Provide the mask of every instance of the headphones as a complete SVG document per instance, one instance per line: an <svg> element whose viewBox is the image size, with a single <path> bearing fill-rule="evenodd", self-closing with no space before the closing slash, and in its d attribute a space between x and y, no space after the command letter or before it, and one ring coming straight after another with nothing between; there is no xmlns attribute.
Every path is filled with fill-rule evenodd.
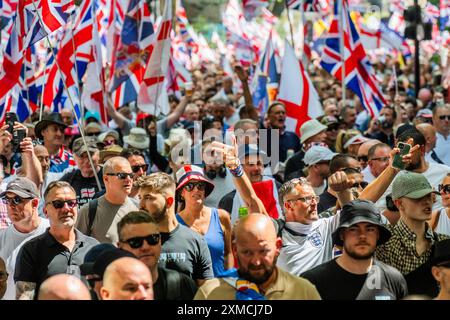
<svg viewBox="0 0 450 320"><path fill-rule="evenodd" d="M218 175L220 176L218 177L225 178L227 174L227 172L225 166L221 166L217 171L215 170L209 170L205 172L205 174L210 180L214 180L217 176Z"/></svg>

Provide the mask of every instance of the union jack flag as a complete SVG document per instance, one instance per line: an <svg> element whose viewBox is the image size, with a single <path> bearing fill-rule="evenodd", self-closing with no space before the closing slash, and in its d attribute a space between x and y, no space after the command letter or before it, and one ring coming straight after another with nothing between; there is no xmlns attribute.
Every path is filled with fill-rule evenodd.
<svg viewBox="0 0 450 320"><path fill-rule="evenodd" d="M328 34L324 35L325 39L325 45L321 59L321 66L328 72L342 82L342 63L340 43L340 27L343 27L344 49L345 73L345 85L358 96L362 104L372 117L377 116L382 107L386 103L382 93L378 87L374 71L368 59L367 55L361 42L357 31L348 11L347 3L343 0L335 1L334 12L334 16ZM342 5L343 26L340 26L338 8L340 1Z"/></svg>

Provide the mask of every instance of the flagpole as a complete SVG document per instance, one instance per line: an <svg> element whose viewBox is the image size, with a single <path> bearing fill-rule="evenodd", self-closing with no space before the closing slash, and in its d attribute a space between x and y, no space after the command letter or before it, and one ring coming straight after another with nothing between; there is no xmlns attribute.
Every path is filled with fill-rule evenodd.
<svg viewBox="0 0 450 320"><path fill-rule="evenodd" d="M305 18L305 14L303 5L300 6L301 14L301 32L303 39L302 57L302 61L306 66L307 62L306 55L304 54L306 45L305 45L307 40L305 34L305 25L306 23Z"/></svg>
<svg viewBox="0 0 450 320"><path fill-rule="evenodd" d="M46 73L48 60L47 55L48 55L48 51L46 49L46 54L44 62L44 70L42 86L40 108L39 121L43 120L42 119L43 111L43 104L45 88L46 80Z"/></svg>
<svg viewBox="0 0 450 320"><path fill-rule="evenodd" d="M290 33L291 37L292 46L295 50L295 45L294 41L293 30L291 21L290 16L290 12L289 7L287 1L289 0L285 0L285 5L287 12L287 16L290 29Z"/></svg>
<svg viewBox="0 0 450 320"><path fill-rule="evenodd" d="M344 32L344 24L343 26L344 18L343 1L346 1L344 0L336 0L334 1L339 1L338 4L338 12L340 21L339 23L340 27L339 30L340 46L341 62L342 66L341 69L342 75L341 73L342 80L341 84L342 88L342 100L345 106L346 102L346 93L345 74L346 76L345 67L345 53Z"/></svg>
<svg viewBox="0 0 450 320"><path fill-rule="evenodd" d="M80 104L80 113L82 120L84 117L84 109L82 105L81 104L81 91L78 67L77 64L77 58L76 54L77 54L76 46L74 38L74 29L76 26L76 21L73 21L73 26L71 29L71 36L72 34L71 40L74 52L74 64L75 68L77 85L78 89L78 97ZM76 19L76 15L72 15L74 16L73 19L74 20Z"/></svg>
<svg viewBox="0 0 450 320"><path fill-rule="evenodd" d="M59 64L53 47L49 39L48 34L46 34L45 37L50 48L53 56L55 60L55 63L60 74L63 85L65 90L66 90L69 101L73 110L73 112L79 126L81 125L80 120L76 112L74 104L66 83L64 79L64 75L61 69ZM93 171L96 182L99 189L101 191L103 190L95 167L90 152L87 152L88 159ZM35 11L36 9L36 14L39 20L41 27L45 30L43 21L41 16L38 10L36 5L35 0L32 0ZM81 135L82 140L87 149L89 149L86 140L83 128L81 127L79 131Z"/></svg>

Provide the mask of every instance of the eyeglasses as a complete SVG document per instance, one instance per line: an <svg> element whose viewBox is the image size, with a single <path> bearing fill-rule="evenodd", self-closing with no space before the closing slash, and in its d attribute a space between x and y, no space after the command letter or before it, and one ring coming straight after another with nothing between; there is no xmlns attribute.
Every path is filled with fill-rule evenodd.
<svg viewBox="0 0 450 320"><path fill-rule="evenodd" d="M76 205L77 207L77 201L76 199L73 199L69 200L54 200L47 203L48 204L50 204L51 203L55 209L60 209L64 207L66 203L70 209L73 209Z"/></svg>
<svg viewBox="0 0 450 320"><path fill-rule="evenodd" d="M445 120L450 120L450 115L443 115L439 116L439 119L442 120L447 119Z"/></svg>
<svg viewBox="0 0 450 320"><path fill-rule="evenodd" d="M144 242L144 240L146 241L148 245L154 246L160 243L160 234L158 233L156 234L152 234L142 237L134 237L127 240L125 240L121 241L121 242L129 244L131 248L136 249L141 248Z"/></svg>
<svg viewBox="0 0 450 320"><path fill-rule="evenodd" d="M373 158L369 160L375 160L383 162L389 161L390 158L388 157L376 157L378 158Z"/></svg>
<svg viewBox="0 0 450 320"><path fill-rule="evenodd" d="M5 196L2 199L3 203L5 204L14 205L18 205L25 201L25 200L29 200L32 198L22 198L16 195L12 198Z"/></svg>
<svg viewBox="0 0 450 320"><path fill-rule="evenodd" d="M318 203L320 199L320 197L316 196L308 196L306 197L301 197L293 199L285 200L288 202L295 202L299 200L306 204L306 205L310 205L314 199L315 204L316 203Z"/></svg>
<svg viewBox="0 0 450 320"><path fill-rule="evenodd" d="M117 178L121 180L125 180L127 177L131 179L133 178L134 174L135 173L126 173L123 172L119 173L108 173L105 175L112 176L117 176Z"/></svg>
<svg viewBox="0 0 450 320"><path fill-rule="evenodd" d="M438 186L438 187L439 192L446 193L444 194L449 194L450 192L450 184L446 185L442 185L442 184Z"/></svg>
<svg viewBox="0 0 450 320"><path fill-rule="evenodd" d="M367 162L368 160L368 156L358 156L357 159L359 162Z"/></svg>
<svg viewBox="0 0 450 320"><path fill-rule="evenodd" d="M141 169L145 172L147 172L149 165L147 164L142 164L144 165L139 165L131 166L133 173L137 173Z"/></svg>
<svg viewBox="0 0 450 320"><path fill-rule="evenodd" d="M361 181L361 182L353 184L352 187L353 188L360 188L364 189L369 183L365 181Z"/></svg>
<svg viewBox="0 0 450 320"><path fill-rule="evenodd" d="M204 182L190 182L185 185L185 189L190 192L193 191L196 186L199 191L204 191L206 187L206 183Z"/></svg>
<svg viewBox="0 0 450 320"><path fill-rule="evenodd" d="M342 168L339 170L343 171L347 174L361 173L361 168L357 167L345 167L347 168Z"/></svg>

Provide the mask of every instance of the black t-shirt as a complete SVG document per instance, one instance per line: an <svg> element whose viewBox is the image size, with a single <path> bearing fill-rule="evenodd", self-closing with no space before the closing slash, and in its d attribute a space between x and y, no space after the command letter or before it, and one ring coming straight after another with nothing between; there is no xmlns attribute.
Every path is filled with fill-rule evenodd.
<svg viewBox="0 0 450 320"><path fill-rule="evenodd" d="M336 204L337 198L331 194L327 191L326 191L320 195L319 198L320 198L319 202L317 206L317 209L319 213L324 211L335 206L336 206Z"/></svg>
<svg viewBox="0 0 450 320"><path fill-rule="evenodd" d="M161 242L162 244L159 262L159 266L178 271L183 273L195 280L200 279L210 279L214 277L213 273L211 256L207 244L202 235L185 226L178 224L176 228L169 233L161 233Z"/></svg>
<svg viewBox="0 0 450 320"><path fill-rule="evenodd" d="M69 182L75 190L77 195L78 207L81 208L85 204L94 198L94 195L100 191L97 184L95 177L86 178L81 175L81 171L78 169L67 173L59 180ZM98 176L101 185L103 189L105 189L102 174L102 170L98 171Z"/></svg>
<svg viewBox="0 0 450 320"><path fill-rule="evenodd" d="M323 300L394 300L403 298L408 294L407 285L404 278L398 270L381 262L375 260L369 274L354 274L345 270L337 264L335 259L318 266L300 275L314 284Z"/></svg>
<svg viewBox="0 0 450 320"><path fill-rule="evenodd" d="M303 160L305 155L305 151L301 150L296 153L287 161L284 173L285 179L285 181L289 181L288 180L294 172L299 172L300 176L305 176L300 173L302 173L305 166L305 164Z"/></svg>
<svg viewBox="0 0 450 320"><path fill-rule="evenodd" d="M176 271L160 267L158 267L158 277L157 281L153 284L154 294L154 300L193 300L197 290L197 286L193 280L184 274Z"/></svg>

